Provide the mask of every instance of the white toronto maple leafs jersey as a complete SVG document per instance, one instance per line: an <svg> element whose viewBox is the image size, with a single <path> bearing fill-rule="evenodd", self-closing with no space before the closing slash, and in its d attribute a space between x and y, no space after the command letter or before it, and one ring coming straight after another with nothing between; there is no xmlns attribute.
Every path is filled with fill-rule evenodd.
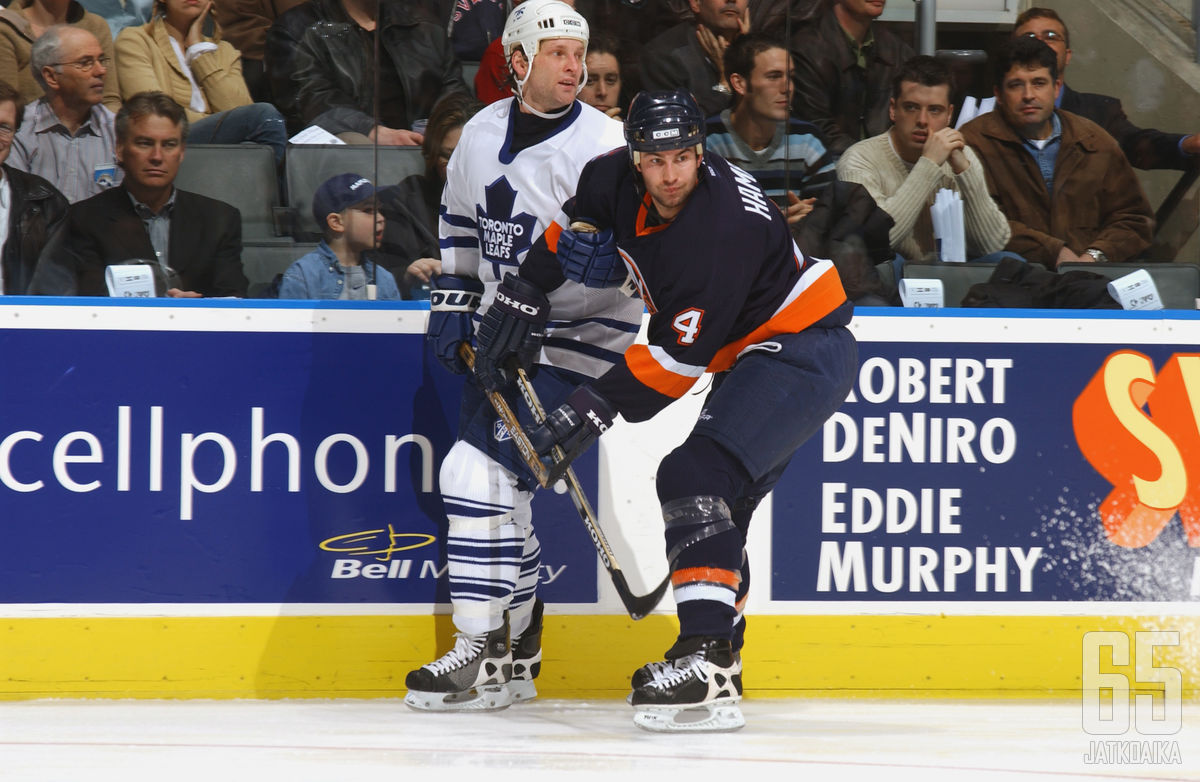
<svg viewBox="0 0 1200 782"><path fill-rule="evenodd" d="M492 103L467 122L447 168L447 181L442 198L439 226L443 273L478 278L486 287L476 320L491 306L497 286L507 272L516 272L534 242L560 214L564 204L573 197L582 168L592 158L625 145L621 123L576 100L565 123L554 134L535 145L511 155L515 99ZM596 377L620 360L638 333L644 307L640 298L631 298L617 289L588 288L570 280L548 295L551 306L546 338L539 362Z"/></svg>

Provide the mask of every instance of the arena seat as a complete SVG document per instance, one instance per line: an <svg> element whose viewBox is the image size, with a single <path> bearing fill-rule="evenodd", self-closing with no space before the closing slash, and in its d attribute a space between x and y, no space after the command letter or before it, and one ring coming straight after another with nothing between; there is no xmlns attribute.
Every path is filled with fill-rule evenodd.
<svg viewBox="0 0 1200 782"><path fill-rule="evenodd" d="M273 150L268 146L253 144L222 144L218 145L188 145L175 183L180 189L218 199L239 209L242 221L243 242L290 243L290 238L280 238L275 235L273 211L280 203L279 183Z"/></svg>
<svg viewBox="0 0 1200 782"><path fill-rule="evenodd" d="M249 281L248 298L260 298L263 292L279 274L283 273L293 262L318 247L317 243L297 242L290 242L286 244L244 244L242 254L242 263L244 272Z"/></svg>
<svg viewBox="0 0 1200 782"><path fill-rule="evenodd" d="M996 263L973 262L953 263L910 263L905 264L902 271L902 277L906 279L937 279L942 281L944 293L944 306L949 307L960 307L963 299L972 285L988 281L996 267Z"/></svg>
<svg viewBox="0 0 1200 782"><path fill-rule="evenodd" d="M1170 309L1193 310L1197 309L1196 299L1200 297L1200 266L1186 262L1162 263L1149 262L1145 263L1132 262L1118 263L1069 263L1060 263L1057 271L1080 270L1094 272L1112 279L1121 277L1140 269L1144 269L1150 274L1165 308Z"/></svg>
<svg viewBox="0 0 1200 782"><path fill-rule="evenodd" d="M321 237L318 227L311 213L312 197L318 187L326 180L341 173L357 173L372 179L378 187L396 184L410 175L425 172L425 161L420 146L378 147L378 174L375 174L376 148L364 145L289 145L285 156L287 206L291 209L294 222L293 235L297 241L318 241Z"/></svg>

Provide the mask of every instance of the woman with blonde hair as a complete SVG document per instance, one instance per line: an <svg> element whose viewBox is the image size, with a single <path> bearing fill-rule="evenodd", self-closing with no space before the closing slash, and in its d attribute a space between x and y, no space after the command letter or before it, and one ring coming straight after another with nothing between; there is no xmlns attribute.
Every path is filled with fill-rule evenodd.
<svg viewBox="0 0 1200 782"><path fill-rule="evenodd" d="M253 102L241 73L241 54L223 39L212 15L212 0L157 0L154 15L147 24L122 29L115 44L119 88L123 99L143 91L161 91L170 96L185 109L190 125L188 140L195 144L257 143L272 146L277 162L282 160L287 141L287 134L282 116L272 104Z"/></svg>

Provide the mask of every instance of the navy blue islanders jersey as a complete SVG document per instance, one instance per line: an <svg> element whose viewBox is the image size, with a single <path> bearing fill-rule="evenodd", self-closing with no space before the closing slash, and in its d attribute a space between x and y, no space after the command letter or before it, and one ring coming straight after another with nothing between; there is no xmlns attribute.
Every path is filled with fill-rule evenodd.
<svg viewBox="0 0 1200 782"><path fill-rule="evenodd" d="M628 421L646 420L686 393L705 372L721 372L731 367L745 348L783 333L797 333L813 324L827 326L847 324L853 312L832 262L807 258L794 243L783 214L768 199L752 176L711 152L702 159L699 183L678 215L670 222L658 222L649 195L645 194L625 148L591 160L582 171L575 195L531 250L520 275L550 291L564 280L554 251L562 229L575 220L586 220L601 230L612 227L620 253L650 315L647 344L633 344L619 362L592 384Z"/></svg>

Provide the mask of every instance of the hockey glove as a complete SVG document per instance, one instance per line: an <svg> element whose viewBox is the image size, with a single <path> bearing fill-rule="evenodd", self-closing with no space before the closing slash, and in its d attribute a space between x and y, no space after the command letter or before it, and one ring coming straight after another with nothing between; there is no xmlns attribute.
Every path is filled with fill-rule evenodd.
<svg viewBox="0 0 1200 782"><path fill-rule="evenodd" d="M620 255L611 228L599 231L584 218L571 223L571 228L562 231L557 241L557 257L567 279L580 283L588 287L601 288L619 287L625 282L627 275L626 267Z"/></svg>
<svg viewBox="0 0 1200 782"><path fill-rule="evenodd" d="M439 362L451 372L457 374L464 374L469 370L458 354L459 344L470 341L473 331L473 315L480 303L484 288L482 282L476 279L442 273L434 278L430 298L430 315L426 338Z"/></svg>
<svg viewBox="0 0 1200 782"><path fill-rule="evenodd" d="M495 391L515 381L516 367L529 369L539 355L544 337L544 327L549 315L550 306L545 294L538 286L509 272L497 289L495 298L479 325L476 337L477 341L475 368L476 377L485 389Z"/></svg>
<svg viewBox="0 0 1200 782"><path fill-rule="evenodd" d="M528 432L530 442L542 461L549 468L547 485L553 485L566 471L572 462L592 445L598 437L610 427L616 414L610 403L587 386L581 386L574 391L561 406L548 413L543 423Z"/></svg>

